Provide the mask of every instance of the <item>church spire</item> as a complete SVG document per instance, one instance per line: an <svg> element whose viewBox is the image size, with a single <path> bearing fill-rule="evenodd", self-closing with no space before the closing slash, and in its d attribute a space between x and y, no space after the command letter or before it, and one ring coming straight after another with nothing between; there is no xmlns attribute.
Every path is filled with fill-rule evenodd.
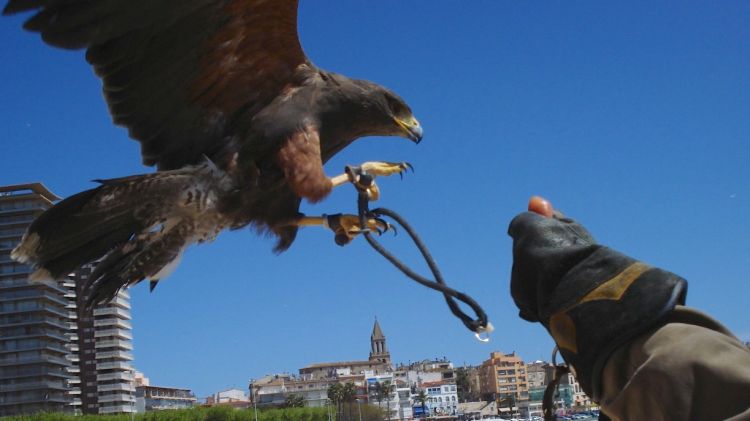
<svg viewBox="0 0 750 421"><path fill-rule="evenodd" d="M387 349L386 340L378 321L376 317L371 336L371 350L369 358L370 361L376 361L390 365L391 364L390 355Z"/></svg>
<svg viewBox="0 0 750 421"><path fill-rule="evenodd" d="M375 320L373 330L371 336L371 340L378 339L385 339L385 337L378 322L377 318L375 318Z"/></svg>

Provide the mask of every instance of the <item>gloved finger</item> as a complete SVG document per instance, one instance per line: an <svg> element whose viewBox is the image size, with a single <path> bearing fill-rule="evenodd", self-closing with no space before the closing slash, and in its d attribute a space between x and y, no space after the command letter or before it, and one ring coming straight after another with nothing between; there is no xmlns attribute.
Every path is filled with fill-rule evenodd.
<svg viewBox="0 0 750 421"><path fill-rule="evenodd" d="M528 206L528 211L533 212L545 217L552 217L554 214L554 209L551 203L546 199L540 196L533 196L529 199Z"/></svg>

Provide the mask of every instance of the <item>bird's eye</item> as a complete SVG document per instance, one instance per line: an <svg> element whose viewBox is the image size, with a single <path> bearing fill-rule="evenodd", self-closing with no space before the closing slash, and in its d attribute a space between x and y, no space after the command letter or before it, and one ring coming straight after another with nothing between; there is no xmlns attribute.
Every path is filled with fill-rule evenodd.
<svg viewBox="0 0 750 421"><path fill-rule="evenodd" d="M391 111L394 115L399 115L404 111L404 107L401 101L400 101L393 96L387 93L386 98L389 107Z"/></svg>

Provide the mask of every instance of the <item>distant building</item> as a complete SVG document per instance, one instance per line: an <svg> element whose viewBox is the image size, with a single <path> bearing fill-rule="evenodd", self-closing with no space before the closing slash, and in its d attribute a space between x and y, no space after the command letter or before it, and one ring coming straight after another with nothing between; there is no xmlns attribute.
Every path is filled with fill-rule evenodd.
<svg viewBox="0 0 750 421"><path fill-rule="evenodd" d="M155 411L173 409L185 409L196 405L197 399L190 389L165 387L146 385L141 385L136 387L136 404L137 412L141 413L149 411Z"/></svg>
<svg viewBox="0 0 750 421"><path fill-rule="evenodd" d="M45 411L102 414L134 412L135 391L132 381L131 331L128 295L123 291L109 304L84 312L81 283L91 272L92 266L83 268L62 281L41 281L29 282L30 267L10 260L10 252L20 241L27 228L35 218L59 199L40 183L0 187L0 333L0 416L24 414Z"/></svg>
<svg viewBox="0 0 750 421"><path fill-rule="evenodd" d="M475 398L472 400L478 400L481 395L481 382L480 371L478 367L471 366L466 368L469 387L468 396Z"/></svg>
<svg viewBox="0 0 750 421"><path fill-rule="evenodd" d="M214 394L217 403L226 403L236 401L249 401L248 397L243 390L234 388L218 392Z"/></svg>
<svg viewBox="0 0 750 421"><path fill-rule="evenodd" d="M547 385L546 376L546 372L545 368L549 363L542 361L538 360L534 362L527 364L527 374L528 384L529 388L543 387Z"/></svg>
<svg viewBox="0 0 750 421"><path fill-rule="evenodd" d="M410 419L413 417L412 412L413 403L411 389L406 383L399 381L394 378L393 373L384 373L382 374L373 374L367 376L367 381L368 399L371 404L376 405L380 408L389 412L389 419ZM390 392L383 395L378 395L378 384L382 386L390 386Z"/></svg>
<svg viewBox="0 0 750 421"><path fill-rule="evenodd" d="M23 185L0 186L0 333L0 416L27 414L45 411L72 412L73 397L69 394L69 382L74 376L69 370L72 364L66 356L70 353L69 344L70 313L67 308L66 289L61 283L52 281L30 282L31 267L14 261L10 257L11 251L20 241L27 228L36 217L60 199L40 183L22 184Z"/></svg>
<svg viewBox="0 0 750 421"><path fill-rule="evenodd" d="M444 358L443 359L425 360L405 365L400 365L393 370L393 376L396 381L401 381L414 388L420 388L423 382L437 382L441 381L454 382L456 377L453 363Z"/></svg>
<svg viewBox="0 0 750 421"><path fill-rule="evenodd" d="M370 339L371 343L371 351L368 360L362 360L335 362L317 363L299 369L299 374L301 378L308 380L328 379L341 376L356 375L361 375L367 372L378 373L383 373L391 371L391 363L390 354L387 349L386 338L381 328L376 318Z"/></svg>
<svg viewBox="0 0 750 421"><path fill-rule="evenodd" d="M363 374L367 372L383 373L388 371L382 362L366 360L367 361L351 361L333 362L313 364L299 369L299 374L301 378L308 380L314 380L334 378L341 376L346 376L350 375Z"/></svg>
<svg viewBox="0 0 750 421"><path fill-rule="evenodd" d="M464 420L479 420L489 418L496 418L498 411L496 401L485 402L487 401L479 401L477 402L473 402L459 403L458 408L458 414L463 417Z"/></svg>
<svg viewBox="0 0 750 421"><path fill-rule="evenodd" d="M85 308L85 299L83 286L94 269L95 265L86 265L72 274L71 279L76 287L76 301L71 301L74 305L77 340L75 344L77 348L75 364L79 371L82 412L86 414L109 414L134 412L136 401L132 348L132 330L129 299L129 293L124 290L119 291L116 297L109 303L97 306L92 310Z"/></svg>
<svg viewBox="0 0 750 421"><path fill-rule="evenodd" d="M561 378L556 395L556 400L562 401L567 408L579 407L579 408L592 406L592 402L582 389L575 376L571 373L567 373ZM553 378L553 373L555 369L552 364L549 364L544 367L548 381Z"/></svg>
<svg viewBox="0 0 750 421"><path fill-rule="evenodd" d="M493 400L497 402L500 413L516 413L519 409L519 402L529 400L528 389L528 381L526 371L526 366L522 359L514 352L510 354L504 354L500 352L492 352L489 359L483 362L480 368L480 375L482 395L487 400Z"/></svg>
<svg viewBox="0 0 750 421"><path fill-rule="evenodd" d="M250 401L251 406L254 399L257 407L282 407L289 396L294 395L301 396L306 407L323 407L329 404L328 395L328 390L331 385L338 383L346 384L351 381L355 386L355 398L367 401L367 386L364 375L343 375L327 378L298 377L287 374L268 376L254 380L250 385L251 392Z"/></svg>
<svg viewBox="0 0 750 421"><path fill-rule="evenodd" d="M190 389L155 386L150 385L149 379L141 372L135 371L134 376L134 382L136 390L136 413L143 413L149 411L154 411L172 409L183 409L191 407L197 403L197 399Z"/></svg>
<svg viewBox="0 0 750 421"><path fill-rule="evenodd" d="M457 387L455 383L441 382L423 383L422 388L428 396L428 401L427 405L430 410L430 416L455 416L458 412L458 406Z"/></svg>
<svg viewBox="0 0 750 421"><path fill-rule="evenodd" d="M331 385L338 383L346 384L350 382L354 384L356 398L364 402L368 401L368 384L367 380L391 372L391 361L386 342L386 338L378 321L376 319L370 337L370 354L368 360L361 360L319 363L313 364L299 369L299 376L288 374L277 374L253 380L250 385L250 403L254 401L257 406L264 407L283 406L290 395L297 395L302 397L306 407L321 407L329 404L328 389ZM393 379L390 373L388 379Z"/></svg>

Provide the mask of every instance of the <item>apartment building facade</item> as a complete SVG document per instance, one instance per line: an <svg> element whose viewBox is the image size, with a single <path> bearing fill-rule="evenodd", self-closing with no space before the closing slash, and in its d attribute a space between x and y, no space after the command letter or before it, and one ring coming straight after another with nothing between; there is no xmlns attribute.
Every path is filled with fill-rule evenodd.
<svg viewBox="0 0 750 421"><path fill-rule="evenodd" d="M516 353L506 354L499 352L491 352L489 359L483 362L480 368L481 395L487 400L496 400L501 413L505 410L517 411L518 403L529 400L529 389L525 363Z"/></svg>
<svg viewBox="0 0 750 421"><path fill-rule="evenodd" d="M109 303L89 309L85 309L85 297L83 286L94 269L94 265L86 265L71 275L76 287L75 303L77 319L77 346L79 350L77 354L82 406L82 412L88 414L110 414L135 412L136 400L132 348L132 330L129 298L129 294L123 290Z"/></svg>
<svg viewBox="0 0 750 421"><path fill-rule="evenodd" d="M0 416L48 412L93 413L125 413L134 411L135 397L132 374L131 335L129 296L124 292L108 305L85 312L81 303L81 291L76 289L77 281L91 272L90 266L61 281L29 281L31 267L11 260L10 254L34 219L60 199L40 183L31 183L11 186L0 186Z"/></svg>
<svg viewBox="0 0 750 421"><path fill-rule="evenodd" d="M72 410L68 384L71 377L69 370L71 363L67 358L69 339L69 313L63 284L51 281L29 282L30 267L12 260L10 256L12 249L19 243L29 224L59 198L39 183L8 186L0 186L0 416L33 413L43 411L57 411L64 412Z"/></svg>

